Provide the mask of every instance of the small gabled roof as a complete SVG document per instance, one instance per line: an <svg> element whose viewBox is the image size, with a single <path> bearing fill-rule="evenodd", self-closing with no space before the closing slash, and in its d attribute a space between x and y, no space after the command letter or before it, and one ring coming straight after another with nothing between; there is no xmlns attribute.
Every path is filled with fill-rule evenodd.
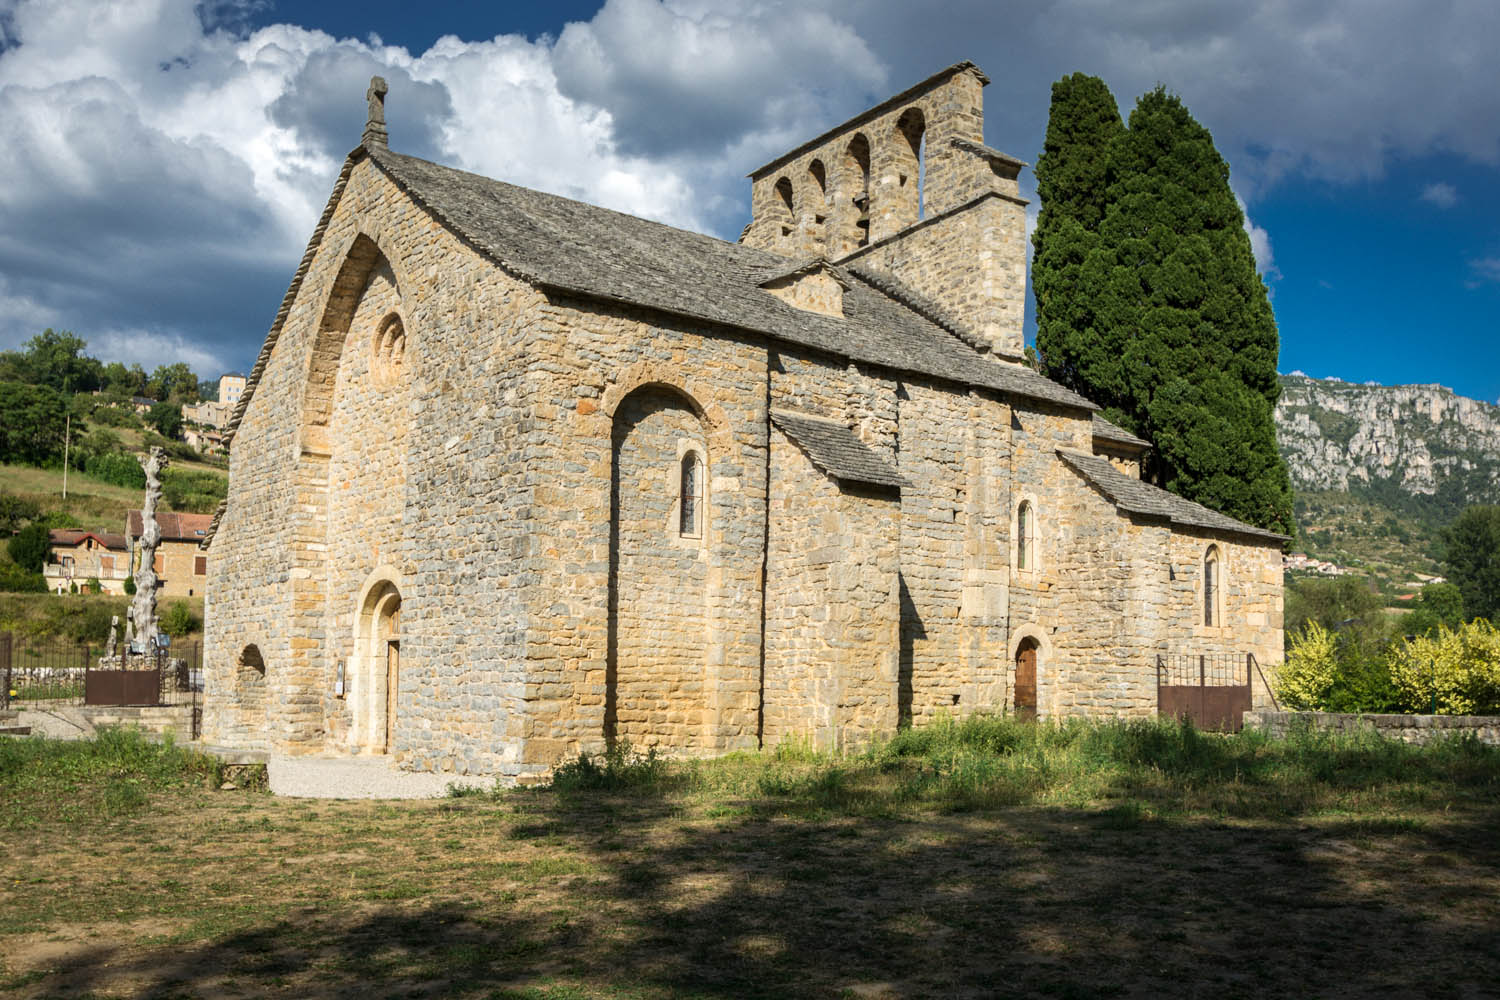
<svg viewBox="0 0 1500 1000"><path fill-rule="evenodd" d="M62 529L51 529L48 534L49 546L56 546L75 547L90 537L108 550L127 551L128 545L126 537L118 533Z"/></svg>
<svg viewBox="0 0 1500 1000"><path fill-rule="evenodd" d="M1141 449L1148 449L1152 447L1150 442L1139 437L1105 419L1096 412L1092 418L1092 434L1094 438L1104 440L1111 443L1129 446Z"/></svg>
<svg viewBox="0 0 1500 1000"><path fill-rule="evenodd" d="M803 450L815 466L831 477L842 481L901 488L909 485L895 468L877 452L858 438L848 426L831 420L774 409L771 414L772 422Z"/></svg>
<svg viewBox="0 0 1500 1000"><path fill-rule="evenodd" d="M1172 493L1119 472L1106 458L1058 448L1058 456L1102 493L1121 511L1164 519L1176 524L1282 542L1287 540L1287 536L1242 522Z"/></svg>

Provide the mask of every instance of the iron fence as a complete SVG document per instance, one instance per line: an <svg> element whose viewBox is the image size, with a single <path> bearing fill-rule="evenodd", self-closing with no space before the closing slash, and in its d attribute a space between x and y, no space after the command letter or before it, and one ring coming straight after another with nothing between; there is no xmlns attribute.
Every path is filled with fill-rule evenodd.
<svg viewBox="0 0 1500 1000"><path fill-rule="evenodd" d="M67 707L87 704L192 705L196 715L202 683L202 648L199 642L157 651L157 656L131 657L126 669L104 669L99 662L106 650L102 644L0 632L0 709Z"/></svg>
<svg viewBox="0 0 1500 1000"><path fill-rule="evenodd" d="M1249 685L1250 658L1245 654L1233 653L1217 654L1160 654L1157 658L1158 684L1164 686L1202 686L1215 687Z"/></svg>

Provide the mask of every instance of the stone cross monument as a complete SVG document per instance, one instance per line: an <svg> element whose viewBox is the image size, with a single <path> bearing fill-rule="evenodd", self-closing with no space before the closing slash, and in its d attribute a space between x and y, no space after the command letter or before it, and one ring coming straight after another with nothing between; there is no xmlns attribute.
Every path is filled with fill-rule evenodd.
<svg viewBox="0 0 1500 1000"><path fill-rule="evenodd" d="M154 568L154 556L161 539L161 531L156 519L156 509L162 490L160 475L168 463L164 450L160 446L152 448L149 456L140 459L147 480L142 512L142 531L140 539L138 564L134 576L136 591L131 604L130 619L134 634L148 653L152 651L157 632L156 600L157 578Z"/></svg>
<svg viewBox="0 0 1500 1000"><path fill-rule="evenodd" d="M386 82L381 76L373 76L367 90L368 114L367 121L362 137L362 144L366 146L374 145L385 148L388 144L388 134L385 120L384 101L389 88Z"/></svg>

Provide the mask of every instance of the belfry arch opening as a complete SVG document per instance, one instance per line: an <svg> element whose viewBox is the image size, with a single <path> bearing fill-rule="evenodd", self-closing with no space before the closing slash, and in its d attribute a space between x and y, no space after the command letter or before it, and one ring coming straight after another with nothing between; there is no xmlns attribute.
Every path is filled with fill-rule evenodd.
<svg viewBox="0 0 1500 1000"><path fill-rule="evenodd" d="M870 163L870 142L862 132L855 135L846 148L843 169L846 184L847 208L852 208L850 234L851 246L856 247L868 245L870 234L870 194L869 185Z"/></svg>
<svg viewBox="0 0 1500 1000"><path fill-rule="evenodd" d="M892 137L894 167L896 171L896 190L898 225L903 227L923 217L924 208L922 194L925 178L925 116L919 107L910 107L902 114L895 124Z"/></svg>

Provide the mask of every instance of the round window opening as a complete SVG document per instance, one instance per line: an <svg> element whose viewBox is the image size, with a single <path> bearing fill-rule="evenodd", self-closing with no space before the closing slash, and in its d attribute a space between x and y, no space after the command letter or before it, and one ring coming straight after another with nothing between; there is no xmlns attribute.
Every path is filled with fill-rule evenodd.
<svg viewBox="0 0 1500 1000"><path fill-rule="evenodd" d="M402 321L398 314L392 312L377 327L372 343L373 350L371 368L376 381L382 384L390 384L400 377L403 363L406 338Z"/></svg>

